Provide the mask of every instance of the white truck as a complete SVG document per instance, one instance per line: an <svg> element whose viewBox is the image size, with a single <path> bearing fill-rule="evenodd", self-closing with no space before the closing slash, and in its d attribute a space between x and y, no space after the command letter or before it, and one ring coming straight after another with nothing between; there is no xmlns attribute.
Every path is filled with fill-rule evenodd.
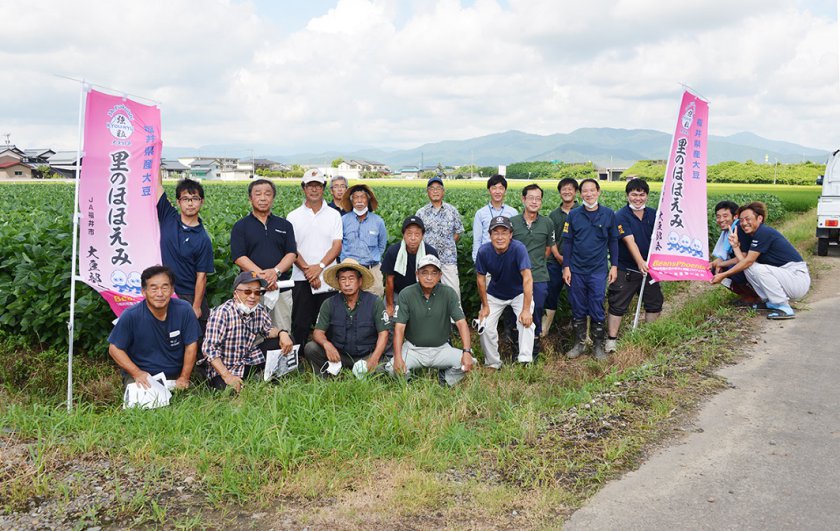
<svg viewBox="0 0 840 531"><path fill-rule="evenodd" d="M816 235L818 239L817 252L818 256L827 256L830 242L840 243L840 149L830 155L826 165L825 174L817 179L817 184L822 186L822 192L818 202L817 213L818 217Z"/></svg>

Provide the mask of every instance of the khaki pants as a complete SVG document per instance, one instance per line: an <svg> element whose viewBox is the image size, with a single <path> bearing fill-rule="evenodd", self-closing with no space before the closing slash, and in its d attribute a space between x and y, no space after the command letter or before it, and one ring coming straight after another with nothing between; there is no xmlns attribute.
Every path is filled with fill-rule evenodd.
<svg viewBox="0 0 840 531"><path fill-rule="evenodd" d="M373 285L369 289L365 290L381 298L384 296L384 287L383 276L381 270L381 263L375 266L370 268L369 270L372 275L374 279Z"/></svg>
<svg viewBox="0 0 840 531"><path fill-rule="evenodd" d="M293 303L292 290L290 289L280 293L278 300L273 309L269 310L271 317L272 325L281 330L287 330L291 335L291 316Z"/></svg>
<svg viewBox="0 0 840 531"><path fill-rule="evenodd" d="M418 347L405 340L402 349L402 355L409 378L412 370L418 368L435 368L444 370L444 378L449 386L454 386L466 375L461 369L462 351L448 344L437 347ZM393 359L386 364L385 369L390 375L394 376Z"/></svg>

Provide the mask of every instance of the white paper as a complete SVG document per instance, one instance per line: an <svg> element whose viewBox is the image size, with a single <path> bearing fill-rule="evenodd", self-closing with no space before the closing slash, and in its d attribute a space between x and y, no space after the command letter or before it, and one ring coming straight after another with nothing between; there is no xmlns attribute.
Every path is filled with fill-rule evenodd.
<svg viewBox="0 0 840 531"><path fill-rule="evenodd" d="M269 350L266 354L266 362L263 380L267 382L274 378L278 378L282 376L298 369L298 357L299 345L294 345L291 351L288 355L284 355L280 349Z"/></svg>
<svg viewBox="0 0 840 531"><path fill-rule="evenodd" d="M336 291L336 290L324 282L324 275L322 271L320 278L321 286L317 289L311 288L312 294L327 293L327 292Z"/></svg>
<svg viewBox="0 0 840 531"><path fill-rule="evenodd" d="M284 280L282 281L277 281L278 293L280 289L293 288L296 281L292 280Z"/></svg>
<svg viewBox="0 0 840 531"><path fill-rule="evenodd" d="M148 389L144 389L136 382L128 384L125 391L123 408L140 407L146 409L152 409L165 406L168 406L172 395L170 391L175 385L175 381L167 380L164 373L160 373L149 378L148 379L150 386Z"/></svg>
<svg viewBox="0 0 840 531"><path fill-rule="evenodd" d="M262 302L265 307L270 310L274 308L279 299L279 290L275 290L273 291L268 291L264 293Z"/></svg>

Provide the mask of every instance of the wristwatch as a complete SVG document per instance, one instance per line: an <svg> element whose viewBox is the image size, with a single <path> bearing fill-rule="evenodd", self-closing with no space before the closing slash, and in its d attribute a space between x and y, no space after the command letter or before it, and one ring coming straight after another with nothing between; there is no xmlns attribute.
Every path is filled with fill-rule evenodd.
<svg viewBox="0 0 840 531"><path fill-rule="evenodd" d="M278 278L281 274L281 272L278 268L274 268L274 270Z"/></svg>
<svg viewBox="0 0 840 531"><path fill-rule="evenodd" d="M323 262L319 262L319 264L318 264L321 269L325 269L326 267L324 263Z"/></svg>
<svg viewBox="0 0 840 531"><path fill-rule="evenodd" d="M465 348L461 351L464 352L472 354L472 349L470 348Z"/></svg>

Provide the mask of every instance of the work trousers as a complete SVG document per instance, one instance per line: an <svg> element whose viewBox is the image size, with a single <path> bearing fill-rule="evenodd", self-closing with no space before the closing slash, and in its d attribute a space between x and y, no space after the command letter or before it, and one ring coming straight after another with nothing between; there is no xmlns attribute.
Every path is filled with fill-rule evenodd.
<svg viewBox="0 0 840 531"><path fill-rule="evenodd" d="M805 262L790 262L779 267L755 263L745 270L745 274L749 283L762 300L778 305L787 305L790 299L800 299L808 292L810 285L810 276Z"/></svg>
<svg viewBox="0 0 840 531"><path fill-rule="evenodd" d="M533 361L533 348L536 328L534 322L528 328L524 327L519 318L523 308L524 293L510 300L500 300L487 293L489 309L489 314L485 322L485 328L479 339L485 356L485 365L497 369L501 367L502 363L498 350L499 338L497 330L498 321L504 309L510 305L516 318L516 325L518 333L518 342L519 352L517 360L523 363L529 363ZM534 304L532 300L531 309L533 314Z"/></svg>

